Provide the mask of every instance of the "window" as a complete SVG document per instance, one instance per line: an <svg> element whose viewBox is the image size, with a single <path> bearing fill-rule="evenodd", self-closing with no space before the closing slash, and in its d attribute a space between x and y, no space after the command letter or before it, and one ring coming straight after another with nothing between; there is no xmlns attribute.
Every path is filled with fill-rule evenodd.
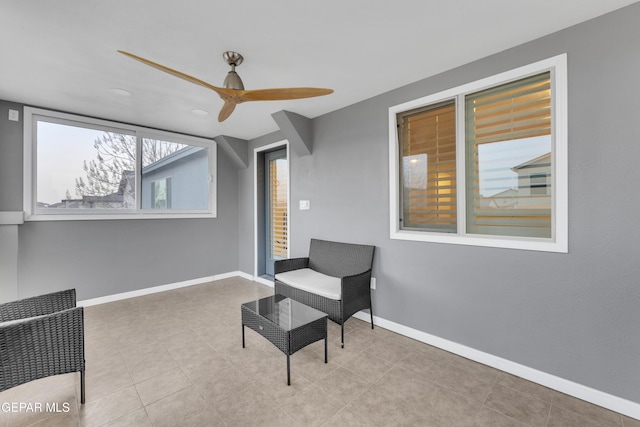
<svg viewBox="0 0 640 427"><path fill-rule="evenodd" d="M402 214L400 218L402 229L414 229L447 232L455 232L457 219L456 192L456 162L455 101L446 102L398 114L401 167L402 187Z"/></svg>
<svg viewBox="0 0 640 427"><path fill-rule="evenodd" d="M169 177L160 180L151 182L151 209L171 209L171 196L172 192L171 187L171 178Z"/></svg>
<svg viewBox="0 0 640 427"><path fill-rule="evenodd" d="M547 60L390 108L390 154L391 238L400 239L560 252L567 252L567 145L566 110L566 54Z"/></svg>
<svg viewBox="0 0 640 427"><path fill-rule="evenodd" d="M215 143L208 140L133 126L26 107L25 112L25 211L28 220L100 219L178 217L215 217L215 191L214 170L216 151Z"/></svg>

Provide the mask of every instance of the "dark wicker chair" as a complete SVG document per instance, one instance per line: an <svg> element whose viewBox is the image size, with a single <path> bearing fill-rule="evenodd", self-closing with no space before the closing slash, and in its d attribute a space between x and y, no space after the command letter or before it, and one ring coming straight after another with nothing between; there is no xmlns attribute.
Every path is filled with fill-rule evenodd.
<svg viewBox="0 0 640 427"><path fill-rule="evenodd" d="M374 328L370 284L375 246L354 244L311 239L309 257L275 261L274 272L276 276L274 280L275 294L280 294L327 313L328 318L341 326L341 343L344 348L344 322L360 310L369 309L371 317L371 327ZM341 299L337 300L318 295L286 284L278 280L277 274L303 268L308 268L329 276L341 278Z"/></svg>
<svg viewBox="0 0 640 427"><path fill-rule="evenodd" d="M81 403L85 403L85 368L83 307L76 307L75 288L45 295L28 298L8 303L0 304L0 391L34 380L54 375L76 372L80 372Z"/></svg>

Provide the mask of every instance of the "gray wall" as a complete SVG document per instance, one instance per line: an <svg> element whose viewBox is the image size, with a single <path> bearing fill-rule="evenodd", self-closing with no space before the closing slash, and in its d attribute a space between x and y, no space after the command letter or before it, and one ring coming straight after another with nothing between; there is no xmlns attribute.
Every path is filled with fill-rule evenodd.
<svg viewBox="0 0 640 427"><path fill-rule="evenodd" d="M640 3L614 13L317 118L313 122L313 155L299 158L291 151L291 256L306 256L310 237L374 244L377 248L374 270L378 285L373 297L375 315L635 402L640 402L640 264L638 255L640 198L634 186L640 158L640 132L639 121L640 77ZM566 52L568 56L569 107L569 253L565 254L389 240L388 140L388 110L391 106ZM240 175L241 212L252 210L252 166ZM254 270L249 232L240 232L240 268L251 274ZM252 148L278 139L277 133L251 142ZM298 211L299 199L310 199L311 210ZM241 220L241 229L250 230L252 218L246 213Z"/></svg>
<svg viewBox="0 0 640 427"><path fill-rule="evenodd" d="M222 150L218 149L217 192L218 217L214 219L174 219L29 222L18 226L18 297L24 297L71 287L76 287L79 300L92 298L231 272L238 270L238 176L234 164ZM22 117L22 105L0 101L0 210L22 210L22 146L22 123L6 121L8 107L19 109Z"/></svg>
<svg viewBox="0 0 640 427"><path fill-rule="evenodd" d="M16 103L0 100L0 212L5 211L23 211L22 175L23 151L22 137L23 133L23 106ZM19 122L9 121L7 118L10 109L19 111ZM11 186L6 184L11 183Z"/></svg>

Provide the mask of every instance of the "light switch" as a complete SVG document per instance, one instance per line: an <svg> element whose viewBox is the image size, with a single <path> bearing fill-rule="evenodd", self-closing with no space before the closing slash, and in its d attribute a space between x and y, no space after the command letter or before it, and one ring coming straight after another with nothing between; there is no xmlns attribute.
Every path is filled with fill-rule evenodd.
<svg viewBox="0 0 640 427"><path fill-rule="evenodd" d="M8 118L11 121L19 121L19 111L10 109L9 111Z"/></svg>
<svg viewBox="0 0 640 427"><path fill-rule="evenodd" d="M302 210L309 210L310 208L310 201L308 200L300 200L299 203L299 209Z"/></svg>

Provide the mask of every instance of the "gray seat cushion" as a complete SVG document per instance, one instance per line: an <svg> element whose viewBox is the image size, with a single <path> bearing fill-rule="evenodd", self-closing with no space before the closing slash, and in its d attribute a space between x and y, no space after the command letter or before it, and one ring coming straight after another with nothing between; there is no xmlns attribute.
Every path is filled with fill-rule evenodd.
<svg viewBox="0 0 640 427"><path fill-rule="evenodd" d="M276 274L275 279L285 284L296 288L302 290L334 300L341 300L341 279L336 277L330 276L324 274L308 268L305 268Z"/></svg>

